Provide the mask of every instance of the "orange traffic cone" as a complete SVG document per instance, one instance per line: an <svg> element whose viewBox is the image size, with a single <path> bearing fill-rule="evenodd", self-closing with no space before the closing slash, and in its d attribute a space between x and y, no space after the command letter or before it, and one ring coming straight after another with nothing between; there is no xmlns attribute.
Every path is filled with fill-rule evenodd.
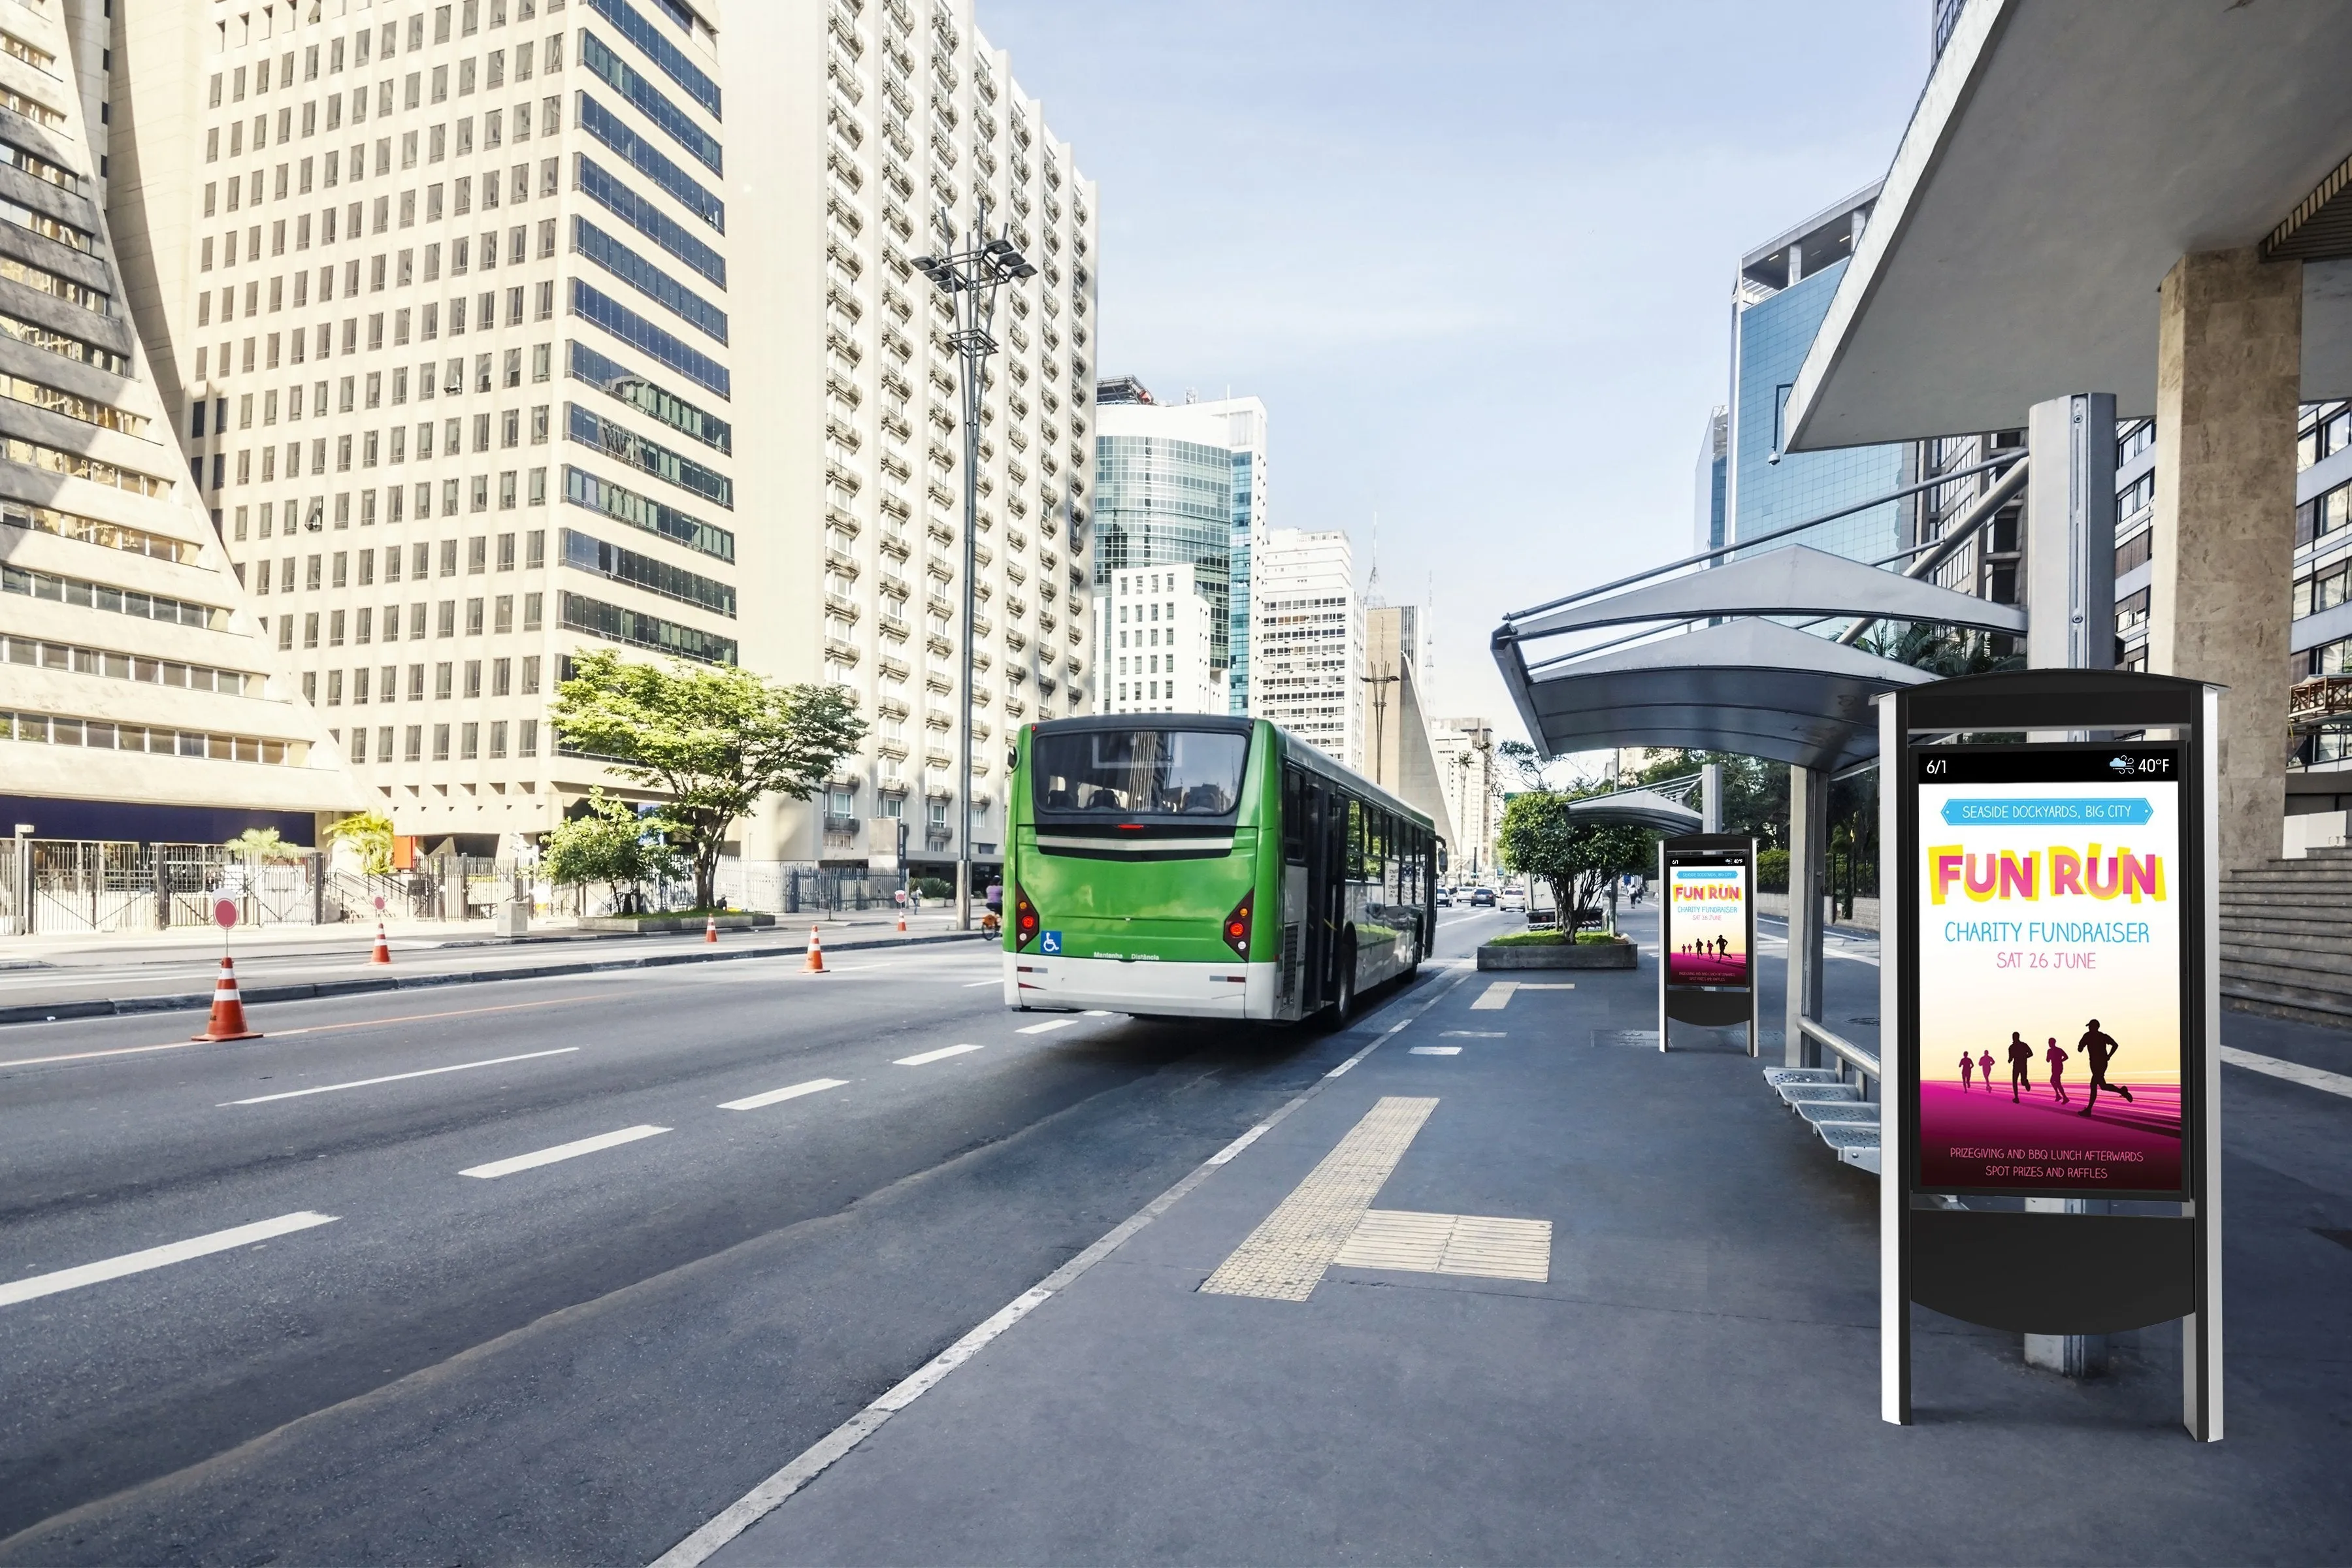
<svg viewBox="0 0 2352 1568"><path fill-rule="evenodd" d="M370 963L375 964L389 965L392 962L383 923L380 919L378 933Z"/></svg>
<svg viewBox="0 0 2352 1568"><path fill-rule="evenodd" d="M907 922L905 914L902 910L898 915L897 925L897 931L898 934L905 934L907 931Z"/></svg>
<svg viewBox="0 0 2352 1568"><path fill-rule="evenodd" d="M201 1042L215 1042L260 1037L260 1033L247 1027L231 959L225 953L213 1001L206 1032L191 1038Z"/></svg>
<svg viewBox="0 0 2352 1568"><path fill-rule="evenodd" d="M807 949L804 969L808 973L824 973L825 969L823 958L819 928L813 924Z"/></svg>
<svg viewBox="0 0 2352 1568"><path fill-rule="evenodd" d="M705 940L707 943L717 943L719 940L718 930L715 920L715 912L707 917Z"/></svg>

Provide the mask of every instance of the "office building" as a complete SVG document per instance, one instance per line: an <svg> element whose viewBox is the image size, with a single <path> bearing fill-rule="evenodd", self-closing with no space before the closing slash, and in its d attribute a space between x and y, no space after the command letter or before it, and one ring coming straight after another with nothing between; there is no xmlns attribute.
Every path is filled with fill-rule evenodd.
<svg viewBox="0 0 2352 1568"><path fill-rule="evenodd" d="M1484 717L1434 719L1429 731L1455 837L1449 842L1449 875L1467 882L1491 874L1496 868L1494 846L1503 803L1503 789L1496 768L1493 727Z"/></svg>
<svg viewBox="0 0 2352 1568"><path fill-rule="evenodd" d="M287 841L310 845L320 816L357 808L362 798L261 618L249 609L173 434L179 400L159 384L137 306L139 279L110 209L110 175L122 177L119 118L109 147L113 41L98 9L58 2L0 14L0 807L41 837L218 843L248 827L275 827Z"/></svg>
<svg viewBox="0 0 2352 1568"><path fill-rule="evenodd" d="M433 6L342 2L228 11L184 2L121 8L113 25L119 56L138 63L114 88L114 196L138 312L188 455L250 600L373 801L425 845L491 854L551 826L606 770L558 749L545 712L572 651L600 647L723 665L741 658L724 108L712 16L656 0L471 0Z"/></svg>
<svg viewBox="0 0 2352 1568"><path fill-rule="evenodd" d="M1207 600L1214 626L1213 671L1238 712L1249 688L1248 593L1254 542L1265 527L1265 410L1255 397L1159 404L1138 380L1128 376L1098 386L1095 580L1098 606L1116 574L1167 564L1189 564L1196 591ZM1117 678L1098 668L1098 680L1115 683Z"/></svg>
<svg viewBox="0 0 2352 1568"><path fill-rule="evenodd" d="M1815 214L1742 257L1735 283L1732 326L1731 401L1724 416L1721 516L1724 544L1738 544L1906 484L1915 448L1909 442L1804 454L1784 452L1783 407L1879 193L1874 184ZM1903 501L1891 501L1808 531L1794 542L1866 562L1884 559L1906 546L1912 516ZM1715 416L1711 415L1703 444L1697 510L1713 533Z"/></svg>
<svg viewBox="0 0 2352 1568"><path fill-rule="evenodd" d="M907 841L918 870L950 876L963 787L971 793L975 856L1001 849L1006 742L1020 723L1084 712L1089 705L1097 193L999 51L975 27L970 5L941 0L887 0L857 11L820 0L730 6L731 49L758 67L731 110L743 128L731 243L761 281L738 315L739 418L761 434L737 461L746 492L761 497L764 526L744 542L745 664L789 680L847 684L873 729L815 803L775 803L747 830L743 853L752 858L871 865L896 838L895 820L921 813ZM976 476L965 474L953 308L911 263L961 247L980 205L1038 271L1001 289L992 327ZM973 619L964 623L965 485L978 492ZM974 748L966 759L960 728L965 639L974 641Z"/></svg>
<svg viewBox="0 0 2352 1568"><path fill-rule="evenodd" d="M1458 835L1428 712L1424 686L1427 647L1423 642L1420 607L1413 605L1374 605L1364 611L1364 664L1358 678L1363 711L1360 722L1366 740L1364 770L1371 779L1429 816L1444 842L1454 843Z"/></svg>
<svg viewBox="0 0 2352 1568"><path fill-rule="evenodd" d="M1365 616L1354 577L1351 542L1345 532L1274 529L1262 533L1254 565L1252 626L1253 658L1247 711L1287 729L1337 760L1360 769L1365 763L1364 708L1358 679L1365 671Z"/></svg>
<svg viewBox="0 0 2352 1568"><path fill-rule="evenodd" d="M1113 573L1108 596L1099 603L1109 697L1102 710L1119 712L1161 711L1226 714L1230 709L1224 673L1216 668L1217 631L1213 597L1197 590L1196 567L1187 564Z"/></svg>
<svg viewBox="0 0 2352 1568"><path fill-rule="evenodd" d="M1693 554L1722 548L1727 542L1728 426L1727 408L1719 405L1710 412L1704 428L1696 473Z"/></svg>

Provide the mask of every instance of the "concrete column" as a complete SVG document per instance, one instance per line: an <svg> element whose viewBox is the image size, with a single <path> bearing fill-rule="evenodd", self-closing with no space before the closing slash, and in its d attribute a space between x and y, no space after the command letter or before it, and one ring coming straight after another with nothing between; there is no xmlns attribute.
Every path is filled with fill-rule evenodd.
<svg viewBox="0 0 2352 1568"><path fill-rule="evenodd" d="M2252 248L2184 255L2160 285L2154 554L2148 654L2150 669L2223 686L2213 753L2217 763L2221 870L2277 858L2282 849L2294 521L2303 289L2300 262L2260 262Z"/></svg>
<svg viewBox="0 0 2352 1568"><path fill-rule="evenodd" d="M2025 502L2025 600L2030 615L2026 663L2033 668L2111 668L2114 665L2116 468L2115 398L2099 393L2057 398L2034 405L2029 412L2028 442L2034 461Z"/></svg>
<svg viewBox="0 0 2352 1568"><path fill-rule="evenodd" d="M1790 767L1790 833L1787 966L1784 1016L1784 1065L1795 1067L1821 1065L1819 1051L1803 1036L1801 1020L1821 1016L1824 962L1822 906L1824 858L1828 837L1827 818L1831 782L1826 770Z"/></svg>

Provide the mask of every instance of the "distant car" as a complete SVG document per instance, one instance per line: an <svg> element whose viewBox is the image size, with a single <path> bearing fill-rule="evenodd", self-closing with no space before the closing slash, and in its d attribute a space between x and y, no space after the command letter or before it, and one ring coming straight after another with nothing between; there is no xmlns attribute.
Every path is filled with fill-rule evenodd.
<svg viewBox="0 0 2352 1568"><path fill-rule="evenodd" d="M1507 889L1501 895L1499 907L1502 910L1524 912L1528 908L1528 898L1524 889Z"/></svg>
<svg viewBox="0 0 2352 1568"><path fill-rule="evenodd" d="M1486 888L1478 888L1472 892L1469 902L1474 907L1492 907L1497 904L1497 896L1494 889Z"/></svg>
<svg viewBox="0 0 2352 1568"><path fill-rule="evenodd" d="M1441 888L1436 890L1434 900L1437 907L1452 907L1456 902L1453 889Z"/></svg>

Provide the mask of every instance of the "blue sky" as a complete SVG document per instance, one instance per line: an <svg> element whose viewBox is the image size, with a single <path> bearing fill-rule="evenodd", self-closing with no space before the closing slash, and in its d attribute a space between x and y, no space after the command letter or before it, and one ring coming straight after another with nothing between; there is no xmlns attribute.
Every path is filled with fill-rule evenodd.
<svg viewBox="0 0 2352 1568"><path fill-rule="evenodd" d="M980 24L1101 190L1100 370L1139 375L1161 400L1255 393L1269 405L1272 521L1280 526L1350 531L1362 571L1378 512L1381 588L1391 604L1434 598L1439 706L1517 728L1485 645L1501 613L1690 551L1694 468L1705 414L1726 397L1730 285L1740 253L1885 172L1927 68L1929 0L1825 0L1825 4L1422 5L1303 3L1143 5L1091 0L978 0Z"/></svg>

